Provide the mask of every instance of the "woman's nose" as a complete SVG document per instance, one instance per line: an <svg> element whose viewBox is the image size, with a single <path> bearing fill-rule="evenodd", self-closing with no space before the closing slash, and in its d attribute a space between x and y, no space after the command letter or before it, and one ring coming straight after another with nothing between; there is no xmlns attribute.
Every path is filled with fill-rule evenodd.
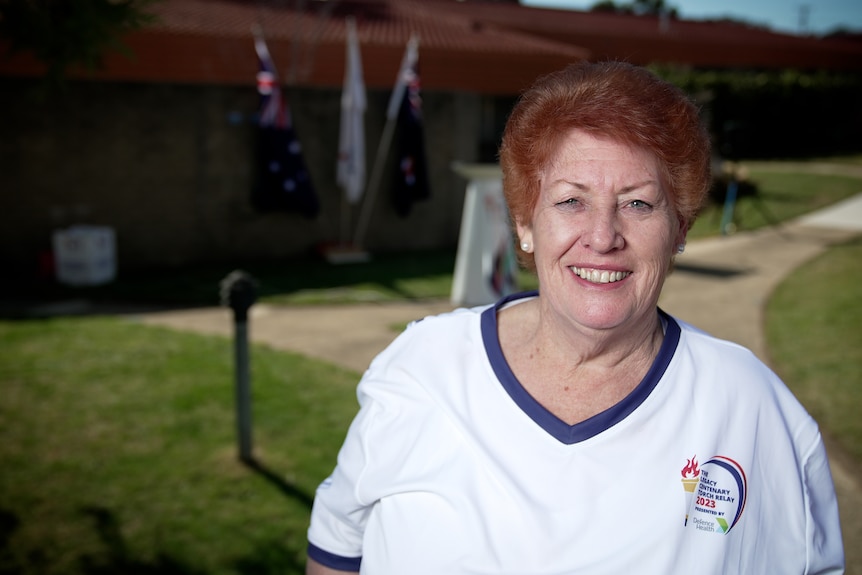
<svg viewBox="0 0 862 575"><path fill-rule="evenodd" d="M623 247L624 241L620 228L619 215L616 209L603 208L592 210L587 217L588 227L584 234L584 244L593 250L600 253L605 253Z"/></svg>

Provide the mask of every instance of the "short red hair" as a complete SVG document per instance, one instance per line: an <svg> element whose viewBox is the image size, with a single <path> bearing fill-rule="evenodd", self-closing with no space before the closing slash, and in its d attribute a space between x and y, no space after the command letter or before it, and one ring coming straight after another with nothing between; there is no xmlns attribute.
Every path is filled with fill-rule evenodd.
<svg viewBox="0 0 862 575"><path fill-rule="evenodd" d="M681 222L690 227L706 197L711 183L709 135L701 122L698 109L684 92L644 68L621 62L581 62L540 78L518 101L507 122L500 150L504 194L513 223L529 224L538 198L541 175L566 136L575 129L645 149L655 155L663 171L672 203ZM529 269L535 269L534 257L517 249L523 265Z"/></svg>

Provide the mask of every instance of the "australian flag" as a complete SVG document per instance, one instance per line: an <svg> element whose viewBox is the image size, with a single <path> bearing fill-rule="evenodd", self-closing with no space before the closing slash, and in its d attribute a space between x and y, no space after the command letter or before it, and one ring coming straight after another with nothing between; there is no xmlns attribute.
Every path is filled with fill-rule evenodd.
<svg viewBox="0 0 862 575"><path fill-rule="evenodd" d="M411 41L400 72L399 81L405 84L398 114L398 145L396 151L396 161L395 180L393 186L393 204L396 211L402 217L409 215L414 202L430 197L427 168L418 66L418 53L415 42Z"/></svg>
<svg viewBox="0 0 862 575"><path fill-rule="evenodd" d="M302 149L293 127L289 108L284 100L273 61L263 38L256 37L255 42L260 68L257 77L257 86L260 97L259 124L257 136L256 165L256 179L252 194L252 204L259 212L280 211L300 213L312 219L320 212L319 202L302 154Z"/></svg>

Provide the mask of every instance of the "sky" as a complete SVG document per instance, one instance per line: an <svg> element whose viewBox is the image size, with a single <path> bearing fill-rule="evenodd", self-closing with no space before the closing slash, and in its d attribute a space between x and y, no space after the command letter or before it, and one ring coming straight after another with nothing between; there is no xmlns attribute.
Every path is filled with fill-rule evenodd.
<svg viewBox="0 0 862 575"><path fill-rule="evenodd" d="M665 0L666 5L676 8L681 18L695 20L728 17L766 26L775 31L787 33L825 34L839 27L851 30L862 32L862 0ZM523 5L540 7L567 8L587 10L598 0L520 0ZM803 12L807 12L807 18L800 18ZM626 1L617 1L617 3L629 3Z"/></svg>

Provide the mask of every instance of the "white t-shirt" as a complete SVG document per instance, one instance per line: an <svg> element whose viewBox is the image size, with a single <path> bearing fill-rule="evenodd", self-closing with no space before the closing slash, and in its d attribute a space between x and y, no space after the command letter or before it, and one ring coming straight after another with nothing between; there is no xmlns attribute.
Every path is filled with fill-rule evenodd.
<svg viewBox="0 0 862 575"><path fill-rule="evenodd" d="M740 574L843 573L843 552L834 487L818 427L776 375L745 348L712 337L663 313L667 335L654 365L639 386L619 404L583 422L569 426L542 407L522 387L505 362L497 335L496 310L531 295L519 294L497 304L430 317L412 325L374 360L358 386L360 410L351 426L332 475L317 490L309 531L309 557L336 569L360 570L373 575L534 574Z"/></svg>

